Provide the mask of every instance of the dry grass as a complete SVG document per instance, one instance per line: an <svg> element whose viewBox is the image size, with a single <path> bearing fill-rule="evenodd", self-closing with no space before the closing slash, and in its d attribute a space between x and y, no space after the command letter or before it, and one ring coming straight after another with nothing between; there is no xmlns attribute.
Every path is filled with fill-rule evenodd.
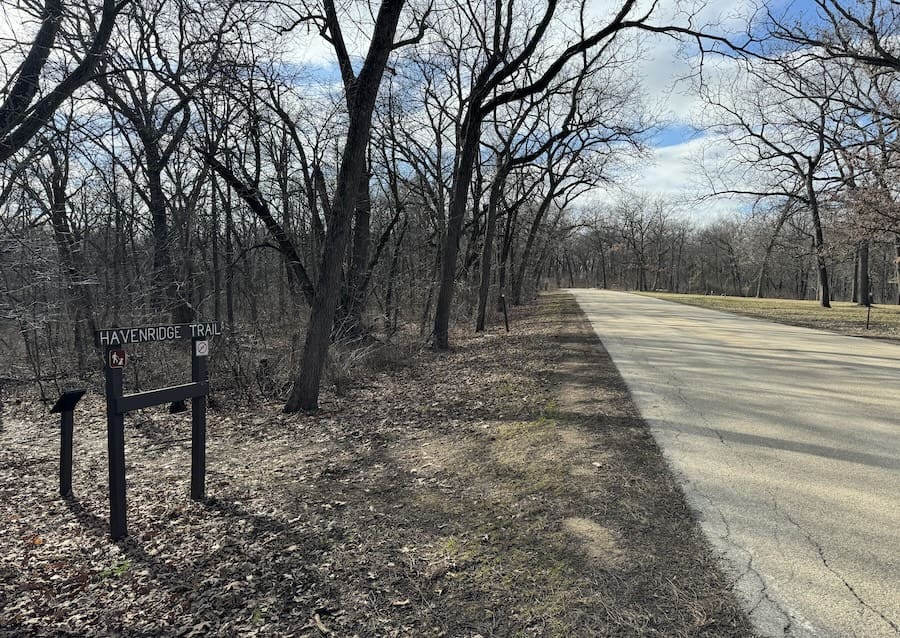
<svg viewBox="0 0 900 638"><path fill-rule="evenodd" d="M825 330L853 336L900 339L900 305L874 305L871 310L870 325L866 330L867 308L848 302L832 302L832 308L822 308L817 301L749 298L743 297L698 295L646 292L640 294L670 301L759 318L781 323Z"/></svg>

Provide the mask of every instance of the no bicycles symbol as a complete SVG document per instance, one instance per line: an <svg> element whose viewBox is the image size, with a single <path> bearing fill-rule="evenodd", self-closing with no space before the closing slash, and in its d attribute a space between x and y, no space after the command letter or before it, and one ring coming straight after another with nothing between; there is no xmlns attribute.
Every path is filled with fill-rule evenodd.
<svg viewBox="0 0 900 638"><path fill-rule="evenodd" d="M209 352L209 342L206 340L200 340L195 342L195 353L197 357L204 356L202 357L208 356Z"/></svg>

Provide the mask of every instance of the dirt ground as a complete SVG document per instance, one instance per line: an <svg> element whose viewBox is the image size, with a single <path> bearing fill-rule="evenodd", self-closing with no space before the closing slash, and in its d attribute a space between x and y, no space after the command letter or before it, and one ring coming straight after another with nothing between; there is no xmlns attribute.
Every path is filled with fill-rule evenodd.
<svg viewBox="0 0 900 638"><path fill-rule="evenodd" d="M57 496L58 426L43 404L21 397L6 400L0 424L0 636L482 636L751 636L751 631L660 454L610 360L569 295L554 292L512 315L512 333L495 331L483 336L453 335L454 351L440 355L423 350L406 357L385 357L340 397L326 393L318 414L283 416L277 404L209 413L207 501L189 500L190 417L154 408L126 418L129 537L118 544L109 540L105 426L101 397L87 396L76 413L74 498Z"/></svg>

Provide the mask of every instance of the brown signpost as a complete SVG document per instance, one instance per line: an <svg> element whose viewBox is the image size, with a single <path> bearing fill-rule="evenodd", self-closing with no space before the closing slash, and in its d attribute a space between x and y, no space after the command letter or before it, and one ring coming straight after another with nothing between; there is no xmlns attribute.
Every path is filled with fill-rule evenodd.
<svg viewBox="0 0 900 638"><path fill-rule="evenodd" d="M192 399L192 432L191 499L200 500L205 494L206 435L206 397L209 391L207 361L209 350L208 338L222 335L219 322L197 322L199 323L102 329L95 332L96 345L105 349L105 364L109 469L110 515L110 534L115 541L127 535L124 441L124 416L128 412L161 404ZM138 343L184 340L191 340L191 383L125 395L123 389L123 374L127 359L125 346Z"/></svg>

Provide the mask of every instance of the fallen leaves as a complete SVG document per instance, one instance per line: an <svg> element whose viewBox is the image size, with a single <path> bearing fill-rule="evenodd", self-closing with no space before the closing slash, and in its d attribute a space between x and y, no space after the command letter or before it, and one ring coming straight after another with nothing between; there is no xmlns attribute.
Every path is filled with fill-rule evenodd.
<svg viewBox="0 0 900 638"><path fill-rule="evenodd" d="M560 524L577 507L610 508L602 494L582 494L566 472L566 484L555 485L542 430L559 385L555 371L561 356L555 312L542 307L534 317L515 309L513 333L490 339L454 335L455 351L438 356L422 351L395 368L373 372L344 398L325 392L318 415L283 415L277 403L209 413L207 500L190 501L190 417L148 410L125 420L129 538L117 544L109 541L105 418L102 398L86 396L76 412L73 499L56 497L58 443L47 430L44 406L34 403L6 404L0 436L0 636L89 635L145 636L443 636L564 635L564 627L576 628L568 635L595 635L606 620L593 610L625 606L606 581L628 583L621 574L595 574L579 554L569 551ZM640 622L678 628L656 635L680 635L678 614L664 606L654 617L624 608ZM604 472L591 472L591 484L616 465L602 456ZM596 453L579 461L599 469Z"/></svg>

